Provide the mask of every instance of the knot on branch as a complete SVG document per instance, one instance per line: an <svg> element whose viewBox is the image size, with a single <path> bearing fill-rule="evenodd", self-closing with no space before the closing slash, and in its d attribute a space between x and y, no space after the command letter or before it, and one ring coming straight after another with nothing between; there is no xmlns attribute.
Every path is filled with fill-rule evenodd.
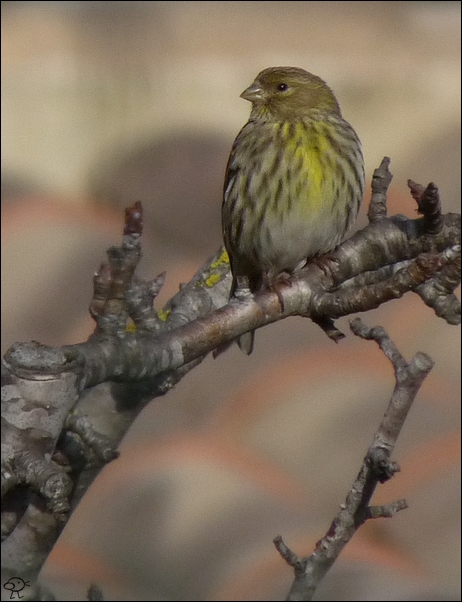
<svg viewBox="0 0 462 602"><path fill-rule="evenodd" d="M395 462L390 460L388 452L386 450L375 447L368 451L366 458L366 462L371 469L375 478L381 483L383 483L391 479L400 469L399 465Z"/></svg>
<svg viewBox="0 0 462 602"><path fill-rule="evenodd" d="M431 235L437 235L443 230L443 218L440 198L438 189L432 181L426 188L410 179L407 182L413 197L417 204L418 209L418 213L424 216L424 221L425 231Z"/></svg>

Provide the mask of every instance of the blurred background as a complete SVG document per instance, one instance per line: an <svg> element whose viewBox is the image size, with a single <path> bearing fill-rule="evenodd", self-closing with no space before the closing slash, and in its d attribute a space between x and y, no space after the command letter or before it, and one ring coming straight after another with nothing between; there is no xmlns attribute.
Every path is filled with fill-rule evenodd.
<svg viewBox="0 0 462 602"><path fill-rule="evenodd" d="M238 96L264 67L281 65L300 66L324 78L335 91L346 119L353 124L363 143L368 181L384 155L391 156L394 177L390 193L389 212L415 216L415 206L405 186L408 178L440 187L444 211L460 211L460 2L139 2L2 2L2 353L16 340L35 339L50 346L84 341L94 328L87 311L92 291L92 276L111 244L120 244L124 207L140 199L146 208L141 275L153 277L166 269L167 279L158 308L216 251L221 241L219 217L224 170L231 143L248 116L250 105ZM327 529L357 472L394 387L392 369L374 343L355 340L345 319L338 323L348 337L336 346L309 321L293 318L258 331L255 353L248 359L235 348L215 361L208 358L165 397L151 402L121 444L122 457L104 470L78 508L43 570L43 578L61 600L82 599L90 582L99 583L109 600L283 600L292 580L291 572L274 550L271 539L279 533L299 555L308 554ZM412 409L395 454L403 471L376 493L375 504L406 497L411 508L390 520L369 521L357 534L316 593L319 600L460 600L460 330L443 322L413 294L362 316L367 325L383 324L408 360L420 349L437 361ZM356 227L366 224L364 207Z"/></svg>

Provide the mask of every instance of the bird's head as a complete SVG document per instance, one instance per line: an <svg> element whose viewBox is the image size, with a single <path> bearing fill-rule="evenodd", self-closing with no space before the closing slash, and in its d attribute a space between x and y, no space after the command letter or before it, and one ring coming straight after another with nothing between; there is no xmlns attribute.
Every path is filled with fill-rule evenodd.
<svg viewBox="0 0 462 602"><path fill-rule="evenodd" d="M281 120L297 120L309 115L315 110L328 112L340 116L341 114L339 105L332 91L322 79L300 68L288 67L275 67L266 69L259 73L255 80L240 96L252 103L251 119L263 118Z"/></svg>

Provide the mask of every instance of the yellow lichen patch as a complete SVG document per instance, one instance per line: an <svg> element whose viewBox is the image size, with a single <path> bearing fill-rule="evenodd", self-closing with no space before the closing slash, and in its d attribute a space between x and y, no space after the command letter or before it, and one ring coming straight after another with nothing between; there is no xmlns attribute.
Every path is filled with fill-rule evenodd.
<svg viewBox="0 0 462 602"><path fill-rule="evenodd" d="M223 251L220 255L215 261L211 263L210 268L213 269L219 267L222 263L226 263L229 264L229 258L228 254L226 250L223 250Z"/></svg>
<svg viewBox="0 0 462 602"><path fill-rule="evenodd" d="M137 328L135 324L132 320L129 320L126 327L125 332L134 333L137 331Z"/></svg>
<svg viewBox="0 0 462 602"><path fill-rule="evenodd" d="M163 308L158 311L158 315L159 319L165 322L168 318L171 312L170 308L166 310Z"/></svg>
<svg viewBox="0 0 462 602"><path fill-rule="evenodd" d="M224 275L223 273L217 273L213 271L220 268L224 264L229 265L229 257L227 252L224 249L217 259L210 264L208 271L209 275L203 279L197 281L195 285L197 287L204 287L211 288L223 279Z"/></svg>
<svg viewBox="0 0 462 602"><path fill-rule="evenodd" d="M222 278L222 276L217 274L212 274L204 281L203 281L205 286L210 288L212 287L219 282Z"/></svg>

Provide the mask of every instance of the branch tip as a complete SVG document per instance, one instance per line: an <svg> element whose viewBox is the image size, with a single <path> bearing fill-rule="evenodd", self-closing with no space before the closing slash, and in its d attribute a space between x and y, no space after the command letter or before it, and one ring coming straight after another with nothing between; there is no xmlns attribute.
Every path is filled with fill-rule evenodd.
<svg viewBox="0 0 462 602"><path fill-rule="evenodd" d="M393 177L389 169L390 161L390 157L384 157L379 167L374 170L371 187L372 189L372 193L371 200L368 211L368 218L370 223L381 221L387 217L387 209L386 205L387 199L387 192Z"/></svg>
<svg viewBox="0 0 462 602"><path fill-rule="evenodd" d="M407 184L410 190L411 194L411 195L416 202L418 206L420 206L421 198L424 192L425 188L421 184L417 183L411 179L407 179Z"/></svg>
<svg viewBox="0 0 462 602"><path fill-rule="evenodd" d="M349 322L350 328L355 335L363 339L368 340L374 340L379 341L383 339L388 336L384 328L379 326L373 327L369 327L359 318L355 318Z"/></svg>
<svg viewBox="0 0 462 602"><path fill-rule="evenodd" d="M431 235L437 235L443 230L443 217L441 204L438 187L431 181L426 188L412 180L408 180L407 184L410 189L412 196L417 204L417 210L424 218L425 231Z"/></svg>
<svg viewBox="0 0 462 602"><path fill-rule="evenodd" d="M405 499L401 499L396 501L389 504L377 506L369 506L367 510L367 519L386 518L391 518L397 513L408 508L409 507Z"/></svg>
<svg viewBox="0 0 462 602"><path fill-rule="evenodd" d="M137 201L134 205L125 209L125 218L124 235L141 235L143 227L143 210L141 202Z"/></svg>
<svg viewBox="0 0 462 602"><path fill-rule="evenodd" d="M296 572L299 573L303 572L305 568L305 562L292 551L284 542L281 536L277 535L273 540L274 545L281 556L286 562L288 564L293 567Z"/></svg>

